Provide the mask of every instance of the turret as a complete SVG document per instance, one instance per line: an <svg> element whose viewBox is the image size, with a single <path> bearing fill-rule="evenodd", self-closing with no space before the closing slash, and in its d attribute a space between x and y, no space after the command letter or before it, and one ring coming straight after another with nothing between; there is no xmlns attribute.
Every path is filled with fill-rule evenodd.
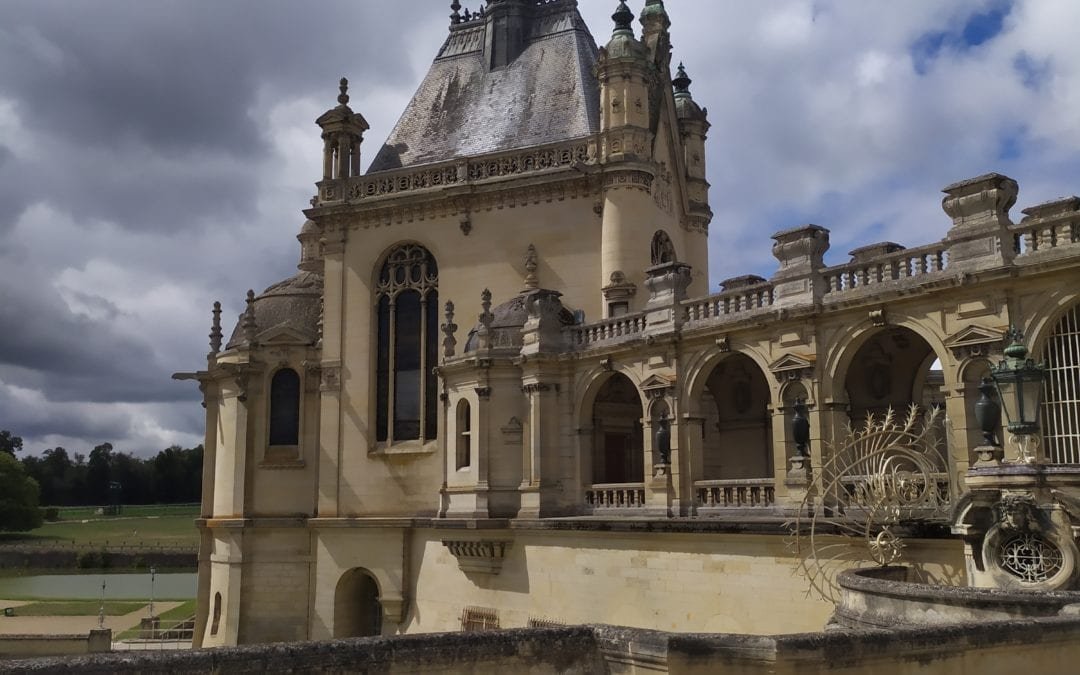
<svg viewBox="0 0 1080 675"><path fill-rule="evenodd" d="M604 315L611 316L633 310L635 291L644 281L644 268L648 266L649 238L653 235L655 206L651 194L651 187L656 177L657 167L652 161L653 134L651 127L653 100L651 93L656 87L656 70L650 62L647 47L635 37L632 26L633 14L623 0L612 16L615 26L611 39L601 51L597 70L601 93L601 139L600 156L604 178L604 196L602 221L601 280Z"/></svg>
<svg viewBox="0 0 1080 675"><path fill-rule="evenodd" d="M695 228L706 232L713 213L708 203L708 193L709 185L706 179L706 157L705 144L710 126L707 117L707 110L702 108L694 101L690 92L691 79L687 74L684 65L680 62L673 84L675 105L684 156L684 165L686 169L687 187L690 218Z"/></svg>
<svg viewBox="0 0 1080 675"><path fill-rule="evenodd" d="M369 125L362 115L356 113L349 107L348 80L343 77L340 81L339 105L325 113L316 120L316 124L322 128L322 138L324 142L323 180L346 178L360 175L360 148L363 138L363 133L369 129Z"/></svg>

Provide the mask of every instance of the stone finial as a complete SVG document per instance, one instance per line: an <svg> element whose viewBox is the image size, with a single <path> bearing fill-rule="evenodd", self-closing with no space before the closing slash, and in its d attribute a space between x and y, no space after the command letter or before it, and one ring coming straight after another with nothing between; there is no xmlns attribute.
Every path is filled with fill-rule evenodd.
<svg viewBox="0 0 1080 675"><path fill-rule="evenodd" d="M247 293L246 304L246 308L241 321L241 325L245 341L251 346L256 345L257 326L254 306L255 300L255 294L253 290L249 289Z"/></svg>
<svg viewBox="0 0 1080 675"><path fill-rule="evenodd" d="M453 0L450 5L452 12L450 16L452 26L461 22L461 16L460 11L462 6L458 0Z"/></svg>
<svg viewBox="0 0 1080 675"><path fill-rule="evenodd" d="M618 7L612 16L615 26L615 33L633 33L632 25L634 15L624 0L620 0Z"/></svg>
<svg viewBox="0 0 1080 675"><path fill-rule="evenodd" d="M802 303L811 303L820 299L823 292L823 284L815 281L815 277L824 266L824 255L829 248L829 230L812 224L779 232L773 235L774 242L772 253L781 265L771 279L774 284L774 303L781 306Z"/></svg>
<svg viewBox="0 0 1080 675"><path fill-rule="evenodd" d="M688 76L683 63L681 61L678 67L676 76L672 81L674 91L676 96L690 96L689 88L692 83L692 79Z"/></svg>
<svg viewBox="0 0 1080 675"><path fill-rule="evenodd" d="M342 77L339 82L339 88L340 92L337 98L338 102L343 106L348 104L350 99L348 92L348 78Z"/></svg>
<svg viewBox="0 0 1080 675"><path fill-rule="evenodd" d="M457 343L455 333L458 327L454 322L454 313L455 307L452 301L447 301L445 305L445 323L442 324L441 329L445 336L443 340L443 348L444 357L449 358L454 356Z"/></svg>
<svg viewBox="0 0 1080 675"><path fill-rule="evenodd" d="M525 262L525 268L527 273L524 279L525 290L535 290L539 288L539 284L538 277L536 273L538 267L537 252L536 248L532 243L528 247Z"/></svg>
<svg viewBox="0 0 1080 675"><path fill-rule="evenodd" d="M1016 181L1006 176L994 172L978 177L958 182L943 188L945 195L942 204L944 210L953 220L953 230L961 229L965 231L1011 225L1008 212L1015 203L1018 195L1018 185Z"/></svg>
<svg viewBox="0 0 1080 675"><path fill-rule="evenodd" d="M943 209L954 221L945 239L950 242L948 252L950 268L959 267L990 267L1010 264L1014 256L1014 249L1008 227L1012 225L1008 212L1015 203L1018 195L1018 183L1014 180L998 173L992 173L952 184L943 189L946 195L942 202Z"/></svg>
<svg viewBox="0 0 1080 675"><path fill-rule="evenodd" d="M211 354L215 354L219 353L222 345L223 336L221 320L222 309L220 301L215 301L213 305L212 315L213 315L211 331L209 335L210 341Z"/></svg>
<svg viewBox="0 0 1080 675"><path fill-rule="evenodd" d="M490 328L494 318L493 314L490 312L492 296L491 291L485 288L481 295L482 301L481 305L483 311L478 317L479 323L479 327L477 331L478 343L478 348L483 349L490 348Z"/></svg>
<svg viewBox="0 0 1080 675"><path fill-rule="evenodd" d="M319 303L319 312L316 327L316 336L315 347L321 347L323 343L324 333L325 305L325 297L320 294Z"/></svg>

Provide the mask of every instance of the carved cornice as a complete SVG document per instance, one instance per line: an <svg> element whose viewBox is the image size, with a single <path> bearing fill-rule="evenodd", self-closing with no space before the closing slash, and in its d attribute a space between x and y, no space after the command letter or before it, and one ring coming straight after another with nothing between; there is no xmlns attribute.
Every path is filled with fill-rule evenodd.
<svg viewBox="0 0 1080 675"><path fill-rule="evenodd" d="M804 356L793 354L786 354L770 365L769 369L778 382L812 379L816 362L816 356Z"/></svg>
<svg viewBox="0 0 1080 675"><path fill-rule="evenodd" d="M461 572L498 575L500 573L507 550L512 543L508 541L484 540L442 540L443 544L457 560Z"/></svg>
<svg viewBox="0 0 1080 675"><path fill-rule="evenodd" d="M615 189L624 188L637 189L646 192L650 192L654 181L654 176L650 173L644 170L636 169L618 169L605 171L603 175L603 187L606 189Z"/></svg>

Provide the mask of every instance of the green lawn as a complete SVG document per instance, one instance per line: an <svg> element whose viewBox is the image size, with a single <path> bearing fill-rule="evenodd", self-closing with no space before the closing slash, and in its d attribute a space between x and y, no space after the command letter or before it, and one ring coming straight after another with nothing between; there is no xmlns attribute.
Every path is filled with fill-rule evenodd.
<svg viewBox="0 0 1080 675"><path fill-rule="evenodd" d="M53 523L45 523L42 527L27 533L5 535L0 542L47 544L72 544L116 549L125 546L158 546L192 548L197 546L199 538L194 522L197 512L197 508L190 513L181 515L153 516L122 515L118 517L90 516L84 519L63 520Z"/></svg>
<svg viewBox="0 0 1080 675"><path fill-rule="evenodd" d="M47 617L60 616L97 616L101 608L101 602L97 600L66 600L62 601L42 601L20 606L15 609L16 616L43 616ZM147 602L133 601L106 601L104 607L106 616L118 616L128 614L146 606Z"/></svg>

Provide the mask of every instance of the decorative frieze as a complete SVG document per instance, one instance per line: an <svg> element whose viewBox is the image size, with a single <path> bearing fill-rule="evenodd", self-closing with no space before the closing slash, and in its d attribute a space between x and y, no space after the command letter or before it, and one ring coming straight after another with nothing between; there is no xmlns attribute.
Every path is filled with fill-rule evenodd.
<svg viewBox="0 0 1080 675"><path fill-rule="evenodd" d="M442 543L457 560L459 568L467 574L472 573L496 575L500 573L505 555L512 542L492 540L443 540Z"/></svg>

